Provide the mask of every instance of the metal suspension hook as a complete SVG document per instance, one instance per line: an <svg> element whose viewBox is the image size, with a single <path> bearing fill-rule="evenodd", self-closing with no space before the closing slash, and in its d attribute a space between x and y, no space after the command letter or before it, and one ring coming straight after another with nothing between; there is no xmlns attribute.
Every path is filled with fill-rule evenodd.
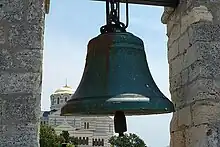
<svg viewBox="0 0 220 147"><path fill-rule="evenodd" d="M102 32L100 33L115 32L126 32L126 27L127 29L129 21L128 10L128 0L126 0L126 24L122 23L120 20L120 4L119 0L106 0L106 23L107 23L106 25L101 27L100 31Z"/></svg>
<svg viewBox="0 0 220 147"><path fill-rule="evenodd" d="M125 28L127 28L129 24L129 9L128 11L129 7L128 4L128 0L126 0L126 23Z"/></svg>

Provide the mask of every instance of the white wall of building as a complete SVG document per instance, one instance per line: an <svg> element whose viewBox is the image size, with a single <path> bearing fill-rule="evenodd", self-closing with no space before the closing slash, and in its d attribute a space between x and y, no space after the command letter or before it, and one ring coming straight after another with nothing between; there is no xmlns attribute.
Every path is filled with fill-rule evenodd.
<svg viewBox="0 0 220 147"><path fill-rule="evenodd" d="M110 145L108 142L109 138L114 135L113 131L114 127L113 119L107 116L103 117L93 117L67 116L69 117L64 116L60 116L60 110L63 105L70 99L73 92L72 88L68 86L64 86L57 90L50 96L51 104L51 110L55 110L48 115L49 116L43 117L43 112L42 115L41 120L42 124L48 124L52 126L55 130L57 134L61 134L63 130L69 132L70 136L78 137L80 139L87 139L88 137L88 145L81 145L81 147L85 146L88 147L93 145L93 141L100 141L104 140L104 145L105 147L109 147Z"/></svg>

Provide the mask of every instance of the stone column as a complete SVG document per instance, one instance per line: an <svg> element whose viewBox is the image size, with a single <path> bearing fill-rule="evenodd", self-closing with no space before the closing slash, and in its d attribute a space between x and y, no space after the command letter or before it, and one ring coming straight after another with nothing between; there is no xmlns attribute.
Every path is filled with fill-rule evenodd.
<svg viewBox="0 0 220 147"><path fill-rule="evenodd" d="M43 0L0 0L0 147L39 147L39 122L41 93L42 73L43 38L44 26L44 5Z"/></svg>
<svg viewBox="0 0 220 147"><path fill-rule="evenodd" d="M177 111L173 115L171 122L170 129L171 136L170 145L172 147L220 147L220 0L182 0L177 9L165 8L165 11L162 17L162 22L167 25L167 35L169 39L167 44L168 48L169 75L170 83L170 92Z"/></svg>

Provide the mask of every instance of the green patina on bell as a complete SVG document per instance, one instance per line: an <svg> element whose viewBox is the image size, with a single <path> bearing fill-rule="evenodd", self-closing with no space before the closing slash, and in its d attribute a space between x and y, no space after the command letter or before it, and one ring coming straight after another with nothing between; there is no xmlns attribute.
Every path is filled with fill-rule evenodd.
<svg viewBox="0 0 220 147"><path fill-rule="evenodd" d="M104 33L91 40L88 45L88 50L85 68L81 82L71 99L67 103L61 110L61 115L114 115L116 111L123 111L127 115L140 115L157 114L173 112L174 108L172 102L164 96L158 88L153 79L149 70L144 49L143 41L139 38L128 32L119 32L115 33Z"/></svg>
<svg viewBox="0 0 220 147"><path fill-rule="evenodd" d="M70 100L61 108L61 116L82 115L114 115L114 124L115 132L120 134L118 135L123 137L123 133L127 131L126 119L125 115L141 115L158 114L174 112L174 107L171 101L163 95L155 83L149 70L144 49L144 45L141 39L126 31L128 24L128 1L126 4L126 11L127 21L126 25L120 22L119 17L119 7L120 5L118 0L108 0L106 3L107 24L101 28L101 34L91 40L88 45L86 63L82 79L77 89Z"/></svg>

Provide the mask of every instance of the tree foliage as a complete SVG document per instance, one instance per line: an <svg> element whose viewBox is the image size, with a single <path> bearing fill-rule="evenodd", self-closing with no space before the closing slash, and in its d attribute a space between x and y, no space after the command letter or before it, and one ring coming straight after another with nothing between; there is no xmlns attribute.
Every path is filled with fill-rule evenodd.
<svg viewBox="0 0 220 147"><path fill-rule="evenodd" d="M70 137L69 138L69 142L75 145L78 145L78 139L72 136Z"/></svg>
<svg viewBox="0 0 220 147"><path fill-rule="evenodd" d="M69 141L70 135L68 131L61 131L63 132L59 135L62 136L64 138L66 143L70 142Z"/></svg>
<svg viewBox="0 0 220 147"><path fill-rule="evenodd" d="M67 147L75 147L75 145L71 144L67 144Z"/></svg>
<svg viewBox="0 0 220 147"><path fill-rule="evenodd" d="M71 137L68 131L61 131L63 132L59 135L57 135L55 131L51 126L45 125L41 125L40 130L40 146L43 147L56 147L61 146L62 143L68 143L67 145L70 147L77 147L78 141L78 139L72 136Z"/></svg>
<svg viewBox="0 0 220 147"><path fill-rule="evenodd" d="M62 141L59 136L56 135L55 130L51 127L47 125L41 125L40 130L40 146L45 147L57 147L60 143L60 141Z"/></svg>
<svg viewBox="0 0 220 147"><path fill-rule="evenodd" d="M130 134L125 134L125 135L121 137L117 136L112 136L109 140L109 142L112 146L117 147L147 147L143 140L139 138L140 137L135 134L129 133Z"/></svg>
<svg viewBox="0 0 220 147"><path fill-rule="evenodd" d="M65 138L64 137L60 135L59 137L58 135L58 142L60 143L64 143L65 142Z"/></svg>

